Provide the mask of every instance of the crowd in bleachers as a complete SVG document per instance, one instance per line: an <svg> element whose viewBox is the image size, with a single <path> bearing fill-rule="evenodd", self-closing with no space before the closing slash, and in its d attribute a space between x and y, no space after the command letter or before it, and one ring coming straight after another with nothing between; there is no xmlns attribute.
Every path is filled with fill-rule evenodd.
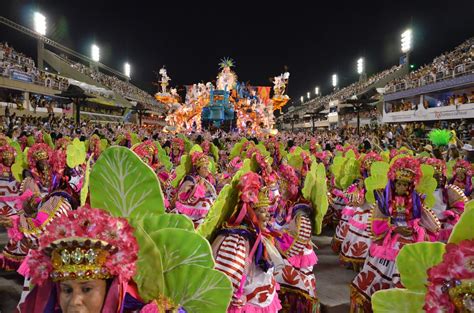
<svg viewBox="0 0 474 313"><path fill-rule="evenodd" d="M120 80L120 79L114 76L107 75L96 70L86 66L80 63L75 63L71 62L71 66L82 73L90 77L94 80L118 93L122 96L133 100L150 104L156 103L153 97L148 93L142 90L128 82Z"/></svg>
<svg viewBox="0 0 474 313"><path fill-rule="evenodd" d="M49 88L57 90L65 90L68 88L69 84L67 79L58 75L46 72L37 68L34 61L30 58L21 53L16 51L12 46L5 42L6 43L0 43L0 75L8 77L12 77L15 71L21 74L25 74L31 78L31 82Z"/></svg>
<svg viewBox="0 0 474 313"><path fill-rule="evenodd" d="M319 98L315 99L313 103L310 103L311 107L317 108L334 100L342 100L347 99L364 91L370 86L381 80L385 78L389 75L399 70L401 67L399 64L390 68L379 73L375 74L371 76L365 80L355 82L348 86L341 89L337 90L330 94Z"/></svg>
<svg viewBox="0 0 474 313"><path fill-rule="evenodd" d="M428 100L425 100L423 104L424 109L435 107L456 106L470 103L474 103L474 91L472 91L471 94L464 92L454 93L439 100L430 104ZM391 103L388 102L386 105L385 110L388 113L415 110L419 109L416 102L408 100L402 100L401 102Z"/></svg>
<svg viewBox="0 0 474 313"><path fill-rule="evenodd" d="M446 52L435 58L432 63L425 65L403 77L393 80L386 85L386 93L409 89L434 83L438 81L474 72L474 36L461 44L452 51Z"/></svg>
<svg viewBox="0 0 474 313"><path fill-rule="evenodd" d="M359 115L361 119L376 119L382 115L378 112L377 108L373 107L375 108L373 108L369 110L360 112ZM340 114L340 119L343 121L349 121L353 120L357 118L357 113L353 112L349 112L351 113Z"/></svg>

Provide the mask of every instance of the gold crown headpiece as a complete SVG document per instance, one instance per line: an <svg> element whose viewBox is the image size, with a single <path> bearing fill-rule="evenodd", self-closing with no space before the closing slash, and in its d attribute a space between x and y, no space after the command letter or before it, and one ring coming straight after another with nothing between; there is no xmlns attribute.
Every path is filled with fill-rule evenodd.
<svg viewBox="0 0 474 313"><path fill-rule="evenodd" d="M195 160L194 165L197 169L198 168L205 166L209 166L209 158L205 155L201 155L197 160Z"/></svg>
<svg viewBox="0 0 474 313"><path fill-rule="evenodd" d="M72 238L66 241L62 240L54 242L50 245L48 251L51 256L51 260L53 268L50 276L53 281L57 281L79 279L106 279L112 277L105 264L109 255L116 252L116 248L104 241L80 238Z"/></svg>
<svg viewBox="0 0 474 313"><path fill-rule="evenodd" d="M254 206L255 209L261 208L265 208L270 206L271 204L268 194L268 189L265 187L259 191L258 197L258 201Z"/></svg>
<svg viewBox="0 0 474 313"><path fill-rule="evenodd" d="M37 161L48 159L48 155L47 151L43 150L37 150L39 151L35 151L33 155L33 158Z"/></svg>
<svg viewBox="0 0 474 313"><path fill-rule="evenodd" d="M456 308L456 312L471 312L474 300L474 279L470 279L466 280L457 280L453 282L454 286L450 286L448 293L451 301Z"/></svg>
<svg viewBox="0 0 474 313"><path fill-rule="evenodd" d="M408 181L408 182L413 181L414 178L416 174L413 170L405 168L401 168L396 171L396 178L397 180Z"/></svg>
<svg viewBox="0 0 474 313"><path fill-rule="evenodd" d="M13 158L14 156L14 152L10 150L7 149L7 150L2 151L2 157L5 158Z"/></svg>

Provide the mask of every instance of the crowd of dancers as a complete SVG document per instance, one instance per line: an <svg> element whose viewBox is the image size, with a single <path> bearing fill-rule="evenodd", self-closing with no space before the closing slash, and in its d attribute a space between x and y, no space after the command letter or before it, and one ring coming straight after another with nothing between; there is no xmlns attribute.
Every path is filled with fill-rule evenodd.
<svg viewBox="0 0 474 313"><path fill-rule="evenodd" d="M387 150L369 137L344 138L336 133L257 135L193 133L173 135L129 128L87 131L87 126L68 132L55 131L66 126L57 121L56 130L17 131L0 137L0 225L7 229L9 240L1 255L0 266L3 271L16 271L25 277L24 289L17 310L21 312L64 312L86 310L90 312L241 312L260 313L283 312L320 312L313 268L318 260L312 239L324 230L335 229L331 246L343 265L355 271L350 288L351 312L385 312L380 306L397 303L397 297L389 297L384 291L411 291L416 282L425 286L422 291L416 290L417 308L435 312L468 312L473 309L472 261L474 257L472 187L473 168L470 162L461 158L444 161L442 152L457 140L455 132L439 129L430 132L428 137L440 157L431 152L395 146ZM419 247L416 256L429 258L433 245L442 246L439 259L433 258L430 271L418 279L419 266L409 271L398 263L408 258L405 247ZM442 255L455 252L463 260L450 267L451 271L434 270L446 262Z"/></svg>

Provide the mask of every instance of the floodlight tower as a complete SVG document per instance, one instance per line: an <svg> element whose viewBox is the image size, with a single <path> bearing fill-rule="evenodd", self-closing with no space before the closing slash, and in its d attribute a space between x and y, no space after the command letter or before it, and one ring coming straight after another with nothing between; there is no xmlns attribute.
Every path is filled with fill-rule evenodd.
<svg viewBox="0 0 474 313"><path fill-rule="evenodd" d="M405 57L405 64L409 67L410 62L409 61L409 53L412 49L412 40L413 38L411 29L406 29L401 35L401 50Z"/></svg>
<svg viewBox="0 0 474 313"><path fill-rule="evenodd" d="M310 98L310 92L307 92L307 97L309 101Z"/></svg>
<svg viewBox="0 0 474 313"><path fill-rule="evenodd" d="M301 99L301 103L304 103L304 96L301 96L300 101Z"/></svg>
<svg viewBox="0 0 474 313"><path fill-rule="evenodd" d="M92 44L91 49L91 58L93 62L90 63L91 68L95 68L97 71L98 67L98 64L100 60L100 49L96 44Z"/></svg>
<svg viewBox="0 0 474 313"><path fill-rule="evenodd" d="M124 65L124 73L127 78L127 81L129 81L131 77L130 74L131 76L131 67L129 63L127 61Z"/></svg>
<svg viewBox="0 0 474 313"><path fill-rule="evenodd" d="M338 85L338 79L337 74L333 74L332 77L332 85L335 91L337 89Z"/></svg>
<svg viewBox="0 0 474 313"><path fill-rule="evenodd" d="M37 39L37 67L42 70L44 70L44 43L43 38L46 34L46 17L42 14L38 12L35 12L33 17L34 25L34 29L37 34L38 34Z"/></svg>
<svg viewBox="0 0 474 313"><path fill-rule="evenodd" d="M315 93L316 97L320 96L320 94L319 87L315 87Z"/></svg>
<svg viewBox="0 0 474 313"><path fill-rule="evenodd" d="M357 72L359 75L359 81L363 81L366 80L367 76L365 70L365 61L362 57L357 60Z"/></svg>

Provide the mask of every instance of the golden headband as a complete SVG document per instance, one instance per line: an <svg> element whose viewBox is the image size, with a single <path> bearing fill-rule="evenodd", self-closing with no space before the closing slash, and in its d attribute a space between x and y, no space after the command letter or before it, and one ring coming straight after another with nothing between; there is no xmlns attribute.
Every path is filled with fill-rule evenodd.
<svg viewBox="0 0 474 313"><path fill-rule="evenodd" d="M114 252L115 248L105 242L100 241L96 241L89 239L76 238L72 241L61 241L58 245L52 244L51 260L53 269L50 275L53 281L81 279L91 280L92 279L106 279L112 277L105 265L109 255Z"/></svg>

